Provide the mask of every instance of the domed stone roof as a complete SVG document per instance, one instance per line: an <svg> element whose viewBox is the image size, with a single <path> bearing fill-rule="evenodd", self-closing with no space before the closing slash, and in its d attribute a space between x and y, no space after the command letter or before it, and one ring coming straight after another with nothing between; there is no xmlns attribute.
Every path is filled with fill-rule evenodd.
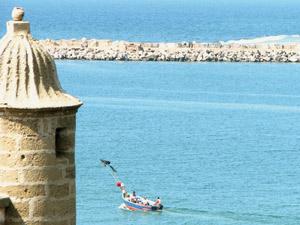
<svg viewBox="0 0 300 225"><path fill-rule="evenodd" d="M22 20L24 12L21 8L15 8L12 13L13 17L13 21L7 21L7 32L4 37L0 40L0 108L20 108L24 109L57 108L79 106L83 103L78 99L66 93L62 88L58 79L56 68L54 61L47 51L35 40L32 37L30 33L30 23Z"/></svg>

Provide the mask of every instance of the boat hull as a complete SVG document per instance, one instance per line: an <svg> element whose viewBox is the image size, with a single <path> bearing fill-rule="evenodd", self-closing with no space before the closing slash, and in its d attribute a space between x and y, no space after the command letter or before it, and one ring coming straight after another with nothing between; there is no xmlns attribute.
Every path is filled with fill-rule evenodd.
<svg viewBox="0 0 300 225"><path fill-rule="evenodd" d="M162 204L160 207L151 205L147 206L148 205L142 205L135 203L129 201L125 199L123 199L125 205L129 210L134 211L161 211L163 208Z"/></svg>

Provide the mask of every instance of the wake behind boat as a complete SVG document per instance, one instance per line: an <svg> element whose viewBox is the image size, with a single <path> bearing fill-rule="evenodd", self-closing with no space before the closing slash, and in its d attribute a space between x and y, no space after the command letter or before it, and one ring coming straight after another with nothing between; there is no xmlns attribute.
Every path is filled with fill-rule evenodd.
<svg viewBox="0 0 300 225"><path fill-rule="evenodd" d="M117 172L113 166L112 168L110 161L105 160L101 160L102 165L106 167L107 165L111 170L111 174L116 182L116 186L120 188L122 195L123 204L121 204L119 208L131 211L145 211L143 212L152 211L161 211L163 208L163 206L159 197L158 197L156 201L149 200L148 198L136 195L135 190L131 193L127 192L124 183L120 181L118 177L117 176Z"/></svg>

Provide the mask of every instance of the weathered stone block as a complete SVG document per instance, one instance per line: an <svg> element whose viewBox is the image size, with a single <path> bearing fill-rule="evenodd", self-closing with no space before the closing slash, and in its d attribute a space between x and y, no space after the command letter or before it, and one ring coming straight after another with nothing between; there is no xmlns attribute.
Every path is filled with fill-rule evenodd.
<svg viewBox="0 0 300 225"><path fill-rule="evenodd" d="M19 166L36 166L40 167L47 166L51 166L56 165L56 158L54 150L52 153L45 153L41 152L26 154L20 154L17 156L16 165Z"/></svg>
<svg viewBox="0 0 300 225"><path fill-rule="evenodd" d="M66 168L66 178L75 179L75 166L73 165Z"/></svg>
<svg viewBox="0 0 300 225"><path fill-rule="evenodd" d="M29 169L23 170L23 174L24 182L37 182L56 181L60 180L63 178L62 174L62 170L61 168L51 167L49 168L33 169Z"/></svg>
<svg viewBox="0 0 300 225"><path fill-rule="evenodd" d="M73 115L66 115L68 116L63 116L58 118L57 121L57 125L55 126L60 127L68 128L68 130L74 132L76 124L76 117Z"/></svg>
<svg viewBox="0 0 300 225"><path fill-rule="evenodd" d="M34 204L34 209L33 216L36 217L42 217L46 218L48 217L63 216L61 217L66 216L74 214L75 210L75 204L76 206L75 198L69 198L71 199L57 200L41 199L36 201Z"/></svg>
<svg viewBox="0 0 300 225"><path fill-rule="evenodd" d="M52 136L43 137L41 136L35 136L23 137L20 142L20 147L21 151L32 150L46 150L55 149L55 137L54 135Z"/></svg>
<svg viewBox="0 0 300 225"><path fill-rule="evenodd" d="M11 154L7 153L5 154L0 154L0 168L4 168L9 167L14 165L13 156L12 158Z"/></svg>
<svg viewBox="0 0 300 225"><path fill-rule="evenodd" d="M0 152L5 151L12 151L17 150L17 148L16 139L12 137L2 136L0 136Z"/></svg>
<svg viewBox="0 0 300 225"><path fill-rule="evenodd" d="M0 186L1 184L1 183L18 182L18 171L16 170L10 170L4 169L0 169Z"/></svg>
<svg viewBox="0 0 300 225"><path fill-rule="evenodd" d="M51 134L52 132L53 134L52 130L53 124L53 119L45 118L41 120L41 130L43 134L47 136Z"/></svg>
<svg viewBox="0 0 300 225"><path fill-rule="evenodd" d="M39 119L33 119L29 118L27 119L21 117L17 118L11 117L13 118L8 117L6 118L2 118L1 127L1 133L19 134L24 135L38 135L39 133L40 127L40 123Z"/></svg>
<svg viewBox="0 0 300 225"><path fill-rule="evenodd" d="M0 186L0 193L9 196L19 198L30 198L34 197L45 196L45 189L44 185L15 185L11 186Z"/></svg>
<svg viewBox="0 0 300 225"><path fill-rule="evenodd" d="M60 198L60 197L64 197L68 196L70 191L69 188L69 183L65 183L67 184L57 185L49 185L48 188L49 193L47 194L51 197Z"/></svg>
<svg viewBox="0 0 300 225"><path fill-rule="evenodd" d="M53 152L45 153L46 152L26 153L28 152L8 153L0 154L0 170L9 167L17 167L38 166L49 166L56 165L58 162L56 158L55 152L53 149Z"/></svg>

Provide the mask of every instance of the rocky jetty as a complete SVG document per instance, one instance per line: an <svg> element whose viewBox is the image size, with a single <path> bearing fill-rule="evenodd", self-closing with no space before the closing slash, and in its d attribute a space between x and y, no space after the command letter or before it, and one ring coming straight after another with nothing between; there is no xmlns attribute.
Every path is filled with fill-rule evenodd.
<svg viewBox="0 0 300 225"><path fill-rule="evenodd" d="M90 60L145 61L170 61L193 62L287 62L293 63L300 62L300 44L287 44L283 45L275 44L262 44L256 45L232 44L187 42L177 43L147 43L135 42L87 39L84 38L79 40L72 39L70 40L41 40L40 42L49 52L55 59Z"/></svg>

